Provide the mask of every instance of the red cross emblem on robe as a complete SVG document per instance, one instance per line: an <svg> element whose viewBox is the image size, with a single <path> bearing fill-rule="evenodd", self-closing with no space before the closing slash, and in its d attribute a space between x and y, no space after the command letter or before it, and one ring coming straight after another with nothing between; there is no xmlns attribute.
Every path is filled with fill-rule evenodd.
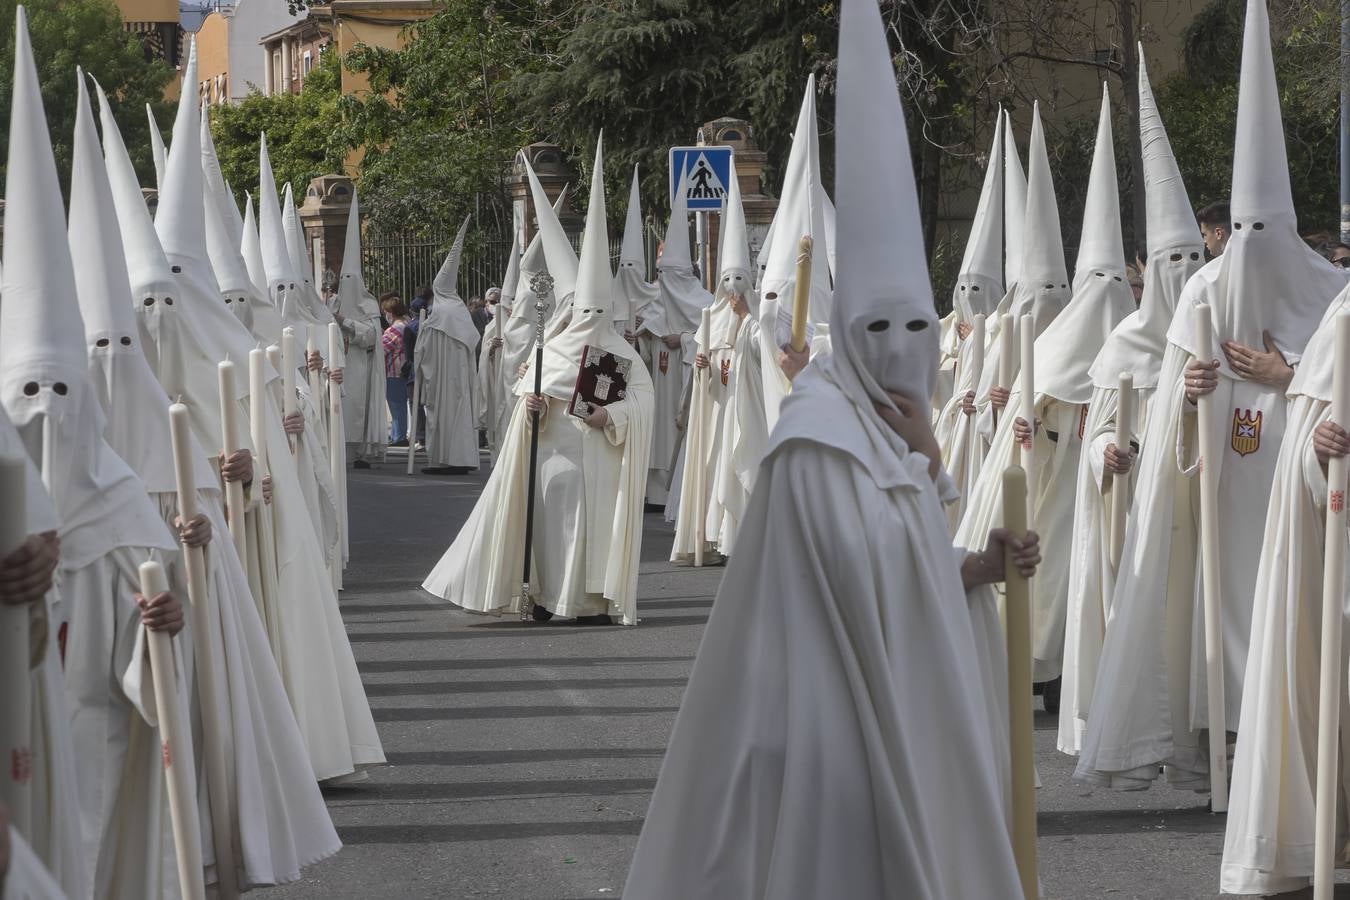
<svg viewBox="0 0 1350 900"><path fill-rule="evenodd" d="M664 374L668 371L669 355L668 351L664 349L660 351L659 358L659 371Z"/></svg>
<svg viewBox="0 0 1350 900"><path fill-rule="evenodd" d="M1252 410L1235 409L1232 428L1231 447L1241 456L1245 456L1255 452L1259 449L1263 413L1259 410L1253 415Z"/></svg>
<svg viewBox="0 0 1350 900"><path fill-rule="evenodd" d="M729 379L730 359L723 359L720 364L720 377L721 383L724 387L728 385Z"/></svg>

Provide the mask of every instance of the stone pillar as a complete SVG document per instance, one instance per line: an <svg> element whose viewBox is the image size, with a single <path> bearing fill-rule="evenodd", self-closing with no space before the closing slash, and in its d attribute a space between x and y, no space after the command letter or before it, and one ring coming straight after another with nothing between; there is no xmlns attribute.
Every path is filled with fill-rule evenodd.
<svg viewBox="0 0 1350 900"><path fill-rule="evenodd" d="M311 251L316 240L320 243L319 258L316 262L316 276L319 282L316 287L321 289L327 280L335 287L342 269L346 230L353 193L352 180L345 175L320 175L309 182L302 202L297 211L305 234L307 252Z"/></svg>
<svg viewBox="0 0 1350 900"><path fill-rule="evenodd" d="M284 37L281 42L281 80L280 93L292 93L292 47L290 38Z"/></svg>
<svg viewBox="0 0 1350 900"><path fill-rule="evenodd" d="M748 121L724 117L704 124L699 132L709 146L732 146L737 179L741 191L752 263L761 246L778 205L778 199L763 193L762 176L768 155L757 147L753 138L753 129ZM709 242L715 253L719 243L721 216L709 216ZM720 266L720 261L714 260L714 267Z"/></svg>
<svg viewBox="0 0 1350 900"><path fill-rule="evenodd" d="M263 72L264 76L263 93L266 97L275 94L275 80L273 50L266 45L263 49L265 60Z"/></svg>
<svg viewBox="0 0 1350 900"><path fill-rule="evenodd" d="M513 165L512 175L508 178L513 204L513 218L520 232L518 236L523 250L538 228L528 179L522 158L528 160L550 202L554 202L564 187L570 183L574 198L558 216L568 236L580 235L584 227L584 218L575 212L575 192L578 186L576 173L567 163L559 146L538 141L521 149Z"/></svg>

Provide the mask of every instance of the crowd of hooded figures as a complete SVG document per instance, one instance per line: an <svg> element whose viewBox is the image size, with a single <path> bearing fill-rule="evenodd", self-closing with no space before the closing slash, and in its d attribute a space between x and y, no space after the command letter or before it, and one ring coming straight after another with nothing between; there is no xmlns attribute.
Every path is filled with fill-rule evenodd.
<svg viewBox="0 0 1350 900"><path fill-rule="evenodd" d="M634 169L616 273L610 266L602 136L597 139L579 255L533 170L524 164L537 226L528 245L514 244L493 317L481 330L456 290L467 218L435 280L407 362L434 473L476 470L484 431L492 469L477 503L422 587L466 611L583 625L637 625L644 515L659 511L674 527L672 564L726 567L623 892L635 898L1022 897L1037 892L1018 840L1018 700L1037 683L1087 786L1144 791L1160 777L1227 812L1221 891L1262 895L1306 886L1323 860L1345 864L1349 775L1331 735L1330 788L1318 790L1327 707L1349 728L1347 696L1322 665L1325 592L1328 514L1342 512L1350 433L1332 415L1347 272L1309 248L1297 230L1264 0L1247 2L1229 206L1196 218L1142 62L1138 87L1148 249L1133 270L1125 260L1109 93L1104 90L1073 278L1069 277L1040 109L1033 108L1024 170L1011 117L999 111L980 197L947 317L938 319L928 275L907 131L877 4L845 0L840 13L834 201L822 186L814 80L808 80L773 221L753 257L737 175L730 177L710 292L692 259L682 178L650 283ZM239 213L195 97L183 94L167 149L155 146L158 203L151 214L104 92L89 73L70 73L76 108L68 214L64 209L23 10L18 9L0 291L0 681L1 808L10 825L6 897L139 898L225 896L290 881L340 848L318 785L356 780L385 759L336 604L348 555L346 471L384 456L391 345L361 271L359 206L353 196L337 292L321 298L289 185L279 194L262 138L258 189ZM1008 646L1014 596L1029 591L1030 647ZM1026 466L1026 509L1004 510L1005 468ZM577 402L593 368L605 386ZM415 418L393 440L417 441ZM193 44L183 83L197 83Z"/></svg>

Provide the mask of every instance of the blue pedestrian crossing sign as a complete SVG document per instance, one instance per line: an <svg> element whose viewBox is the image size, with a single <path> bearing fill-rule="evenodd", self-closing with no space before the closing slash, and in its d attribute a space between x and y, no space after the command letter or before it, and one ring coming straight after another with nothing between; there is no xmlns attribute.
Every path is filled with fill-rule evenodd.
<svg viewBox="0 0 1350 900"><path fill-rule="evenodd" d="M670 178L669 191L672 203L682 174L686 176L686 198L689 211L721 211L726 199L732 171L732 148L723 146L691 146L687 147L672 147L669 152L670 164Z"/></svg>

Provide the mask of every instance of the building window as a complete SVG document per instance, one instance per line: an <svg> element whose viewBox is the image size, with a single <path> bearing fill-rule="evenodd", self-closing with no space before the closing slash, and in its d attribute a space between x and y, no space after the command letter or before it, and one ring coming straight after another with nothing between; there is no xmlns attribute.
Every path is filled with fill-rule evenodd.
<svg viewBox="0 0 1350 900"><path fill-rule="evenodd" d="M305 49L302 59L302 66L301 70L302 74L302 78L308 75L312 67L312 60L311 51Z"/></svg>

